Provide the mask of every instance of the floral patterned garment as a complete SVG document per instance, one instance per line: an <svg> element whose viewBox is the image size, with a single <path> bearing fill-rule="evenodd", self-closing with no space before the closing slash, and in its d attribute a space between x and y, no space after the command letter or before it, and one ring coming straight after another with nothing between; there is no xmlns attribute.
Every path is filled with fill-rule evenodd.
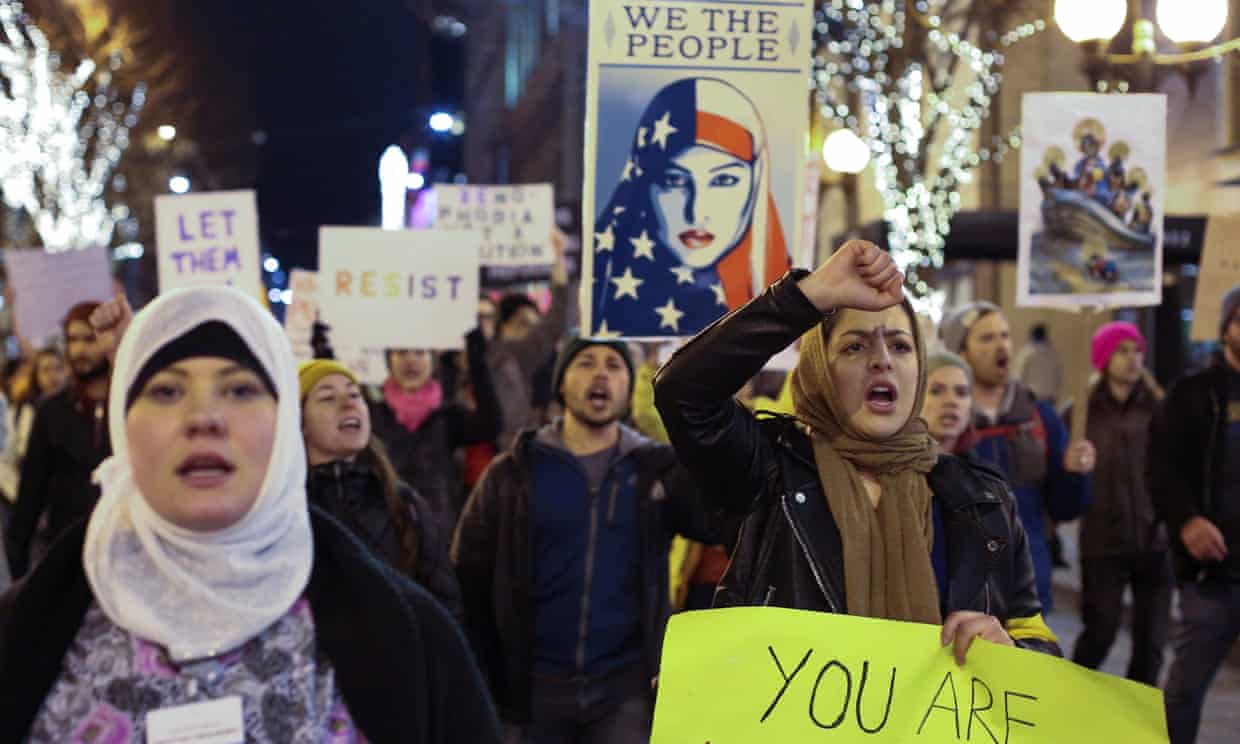
<svg viewBox="0 0 1240 744"><path fill-rule="evenodd" d="M355 726L336 685L333 671L326 658L317 653L313 620L308 602L301 598L284 617L240 648L221 656L177 666L171 663L162 647L137 638L111 622L95 603L91 606L65 658L62 671L35 720L29 741L37 743L106 744L140 744L145 741L145 718L149 711L237 695L242 698L247 744L365 744L365 738Z"/></svg>

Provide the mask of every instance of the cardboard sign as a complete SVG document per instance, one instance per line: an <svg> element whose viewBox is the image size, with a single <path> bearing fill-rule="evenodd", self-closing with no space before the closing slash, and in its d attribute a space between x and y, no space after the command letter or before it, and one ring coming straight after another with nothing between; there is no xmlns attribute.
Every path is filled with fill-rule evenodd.
<svg viewBox="0 0 1240 744"><path fill-rule="evenodd" d="M464 349L464 336L476 326L479 295L479 260L482 238L481 231L413 230L384 230L373 228L322 227L320 231L319 266L319 298L322 317L332 328L332 343L355 348L401 348Z"/></svg>
<svg viewBox="0 0 1240 744"><path fill-rule="evenodd" d="M553 250L549 240L554 224L553 189L551 183L503 186L461 185L436 185L437 207L435 227L441 229L481 230L482 234L481 265L485 267L500 266L547 266L553 263Z"/></svg>
<svg viewBox="0 0 1240 744"><path fill-rule="evenodd" d="M1108 95L1069 93L1029 93L1023 99L1018 305L1074 309L1084 307L1110 308L1161 304L1163 253L1163 207L1166 191L1166 96L1159 94Z"/></svg>
<svg viewBox="0 0 1240 744"><path fill-rule="evenodd" d="M285 315L285 329L290 341L295 359L300 363L315 358L311 343L315 323L319 317L318 273L300 269L292 269L289 275L289 288L293 297ZM359 349L336 343L329 329L329 339L336 359L353 371L361 383L369 385L379 385L385 381L387 374L384 352L380 349Z"/></svg>
<svg viewBox="0 0 1240 744"><path fill-rule="evenodd" d="M1168 741L1161 690L1083 668L1064 659L975 640L964 667L956 666L951 649L942 647L936 626L773 608L735 608L673 615L664 643L652 744L759 742L868 742L874 744L958 744L962 742L1018 744L1093 744L1110 741L1132 744L1164 744Z"/></svg>
<svg viewBox="0 0 1240 744"><path fill-rule="evenodd" d="M9 282L15 291L14 315L17 332L39 347L61 333L61 323L67 311L75 304L85 301L107 301L113 294L109 254L107 247L99 247L51 253L40 250L11 250L4 253Z"/></svg>
<svg viewBox="0 0 1240 744"><path fill-rule="evenodd" d="M756 295L787 270L801 243L809 117L805 83L810 73L813 39L812 0L665 0L636 3L629 0L591 0L589 10L590 25L583 228L582 325L591 335L645 338L689 336Z"/></svg>
<svg viewBox="0 0 1240 744"><path fill-rule="evenodd" d="M1196 342L1218 341L1222 298L1232 288L1240 285L1240 249L1234 243L1236 232L1240 227L1240 215L1210 216L1208 223L1197 283L1194 305L1191 339Z"/></svg>
<svg viewBox="0 0 1240 744"><path fill-rule="evenodd" d="M256 199L253 191L197 193L179 196L163 195L155 197L159 287L161 292L178 287L209 285L232 285L251 295L261 302L265 302L261 273Z"/></svg>

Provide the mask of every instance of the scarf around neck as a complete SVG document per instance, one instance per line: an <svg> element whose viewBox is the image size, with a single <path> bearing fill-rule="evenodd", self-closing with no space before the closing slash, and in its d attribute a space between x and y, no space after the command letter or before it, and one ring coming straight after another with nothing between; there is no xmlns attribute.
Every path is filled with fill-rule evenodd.
<svg viewBox="0 0 1240 744"><path fill-rule="evenodd" d="M431 379L419 389L412 391L406 391L390 377L385 382L383 388L384 399L392 409L399 423L411 432L417 431L430 415L441 407L443 400L442 386L437 380Z"/></svg>
<svg viewBox="0 0 1240 744"><path fill-rule="evenodd" d="M925 477L936 465L935 447L920 413L926 385L924 347L916 321L912 322L919 363L919 374L912 416L899 432L882 442L869 439L855 429L843 407L831 375L823 323L818 324L802 338L799 361L792 374L792 391L797 418L809 428L819 476L842 539L848 615L938 624L941 618L937 584L930 557L933 542L932 493ZM876 508L866 490L860 472L874 474L883 493ZM906 304L911 319L915 317Z"/></svg>
<svg viewBox="0 0 1240 744"><path fill-rule="evenodd" d="M101 497L89 521L83 553L84 568L96 601L111 621L135 635L166 647L174 662L211 657L236 648L255 637L290 610L307 586L312 562L312 539L305 488L306 460L300 425L297 370L286 335L270 314L244 293L228 287L198 287L165 293L136 315L118 350L111 383L108 416L114 454L98 467L93 478L101 487ZM257 500L235 525L213 532L200 532L173 525L154 511L136 485L126 432L126 397L144 364L163 347L211 319L225 322L244 341L276 388L277 422L272 454Z"/></svg>

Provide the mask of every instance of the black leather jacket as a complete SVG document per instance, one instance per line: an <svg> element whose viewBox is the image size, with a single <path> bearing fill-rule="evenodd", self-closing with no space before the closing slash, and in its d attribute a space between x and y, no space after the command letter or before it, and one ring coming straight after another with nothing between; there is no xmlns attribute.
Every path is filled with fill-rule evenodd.
<svg viewBox="0 0 1240 744"><path fill-rule="evenodd" d="M806 272L791 272L743 308L710 326L675 355L655 378L656 403L681 461L692 471L712 506L749 515L716 598L716 605L766 605L818 611L843 612L846 607L841 539L820 482L809 437L789 418L759 421L731 396L772 357L823 319L796 285ZM973 460L944 456L928 477L946 533L935 536L949 545L948 590L942 598L945 614L965 609L998 616L1021 646L1059 655L1054 637L1042 622L1032 561L1010 489L998 473Z"/></svg>

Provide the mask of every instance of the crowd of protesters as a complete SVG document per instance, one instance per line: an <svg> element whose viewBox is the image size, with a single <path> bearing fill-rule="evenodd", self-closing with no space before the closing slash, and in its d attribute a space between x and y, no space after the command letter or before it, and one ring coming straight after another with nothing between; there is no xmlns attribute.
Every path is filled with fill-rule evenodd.
<svg viewBox="0 0 1240 744"><path fill-rule="evenodd" d="M936 624L962 664L976 639L1054 654L1097 669L1130 614L1134 649L1126 676L1152 686L1162 683L1165 646L1175 652L1164 683L1172 744L1194 742L1207 690L1240 629L1240 471L1240 287L1223 299L1219 354L1163 391L1145 369L1146 340L1132 323L1109 322L1093 338L1089 397L1060 408L1063 372L1043 328L1018 357L1004 311L985 301L952 308L931 335L902 294L903 278L888 255L869 243L850 241L814 272L796 270L670 355L657 345L579 336L569 328L573 291L558 234L546 311L526 294L486 295L462 352L388 348L386 382L368 387L319 340L316 359L297 364L270 312L230 288L168 292L134 315L124 297L66 308L60 345L26 352L5 371L0 428L0 520L3 524L0 623L0 741L141 741L154 710L231 696L243 699L248 740L507 742L535 744L639 742L649 738L665 624L674 611L748 605L782 607ZM1053 604L1054 524L1080 521L1081 633L1069 647L1044 621ZM799 357L788 374L764 372L773 356L799 341ZM1086 415L1083 437L1069 434L1078 415Z"/></svg>

